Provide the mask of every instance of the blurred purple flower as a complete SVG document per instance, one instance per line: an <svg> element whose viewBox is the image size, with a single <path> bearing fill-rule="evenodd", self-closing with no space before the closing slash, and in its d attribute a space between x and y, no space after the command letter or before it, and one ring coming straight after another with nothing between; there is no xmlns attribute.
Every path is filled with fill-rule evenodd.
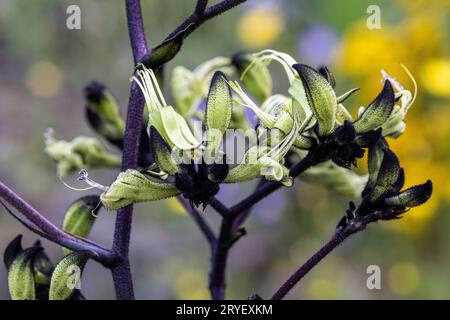
<svg viewBox="0 0 450 320"><path fill-rule="evenodd" d="M333 55L338 39L336 31L330 27L325 25L312 25L299 35L298 49L300 60L306 63L314 65L329 64Z"/></svg>
<svg viewBox="0 0 450 320"><path fill-rule="evenodd" d="M284 5L283 0L260 0L256 1L250 1L246 2L242 5L239 8L244 12L252 10L256 8L265 8L269 9L278 8L282 7Z"/></svg>
<svg viewBox="0 0 450 320"><path fill-rule="evenodd" d="M219 193L217 194L217 198L221 201L225 203L233 203L237 202L237 200L241 198L242 190L239 184L221 184Z"/></svg>
<svg viewBox="0 0 450 320"><path fill-rule="evenodd" d="M286 205L285 196L284 192L275 192L260 202L255 205L252 210L259 220L266 224L272 224L278 221Z"/></svg>

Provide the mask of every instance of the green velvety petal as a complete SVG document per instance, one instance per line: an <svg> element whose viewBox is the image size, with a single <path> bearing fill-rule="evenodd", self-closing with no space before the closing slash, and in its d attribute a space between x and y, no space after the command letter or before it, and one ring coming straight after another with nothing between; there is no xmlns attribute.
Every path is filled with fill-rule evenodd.
<svg viewBox="0 0 450 320"><path fill-rule="evenodd" d="M132 169L120 173L116 180L105 193L101 194L101 200L106 209L111 210L116 210L127 205L145 201L153 201L175 196L181 192L175 187L175 185L153 177L147 176L136 170L130 170Z"/></svg>
<svg viewBox="0 0 450 320"><path fill-rule="evenodd" d="M376 129L384 124L391 114L394 107L395 99L393 88L389 80L386 80L383 88L380 94L376 98L365 110L360 116L358 120L354 124L356 130L359 133L365 132Z"/></svg>
<svg viewBox="0 0 450 320"><path fill-rule="evenodd" d="M87 261L93 256L93 253L86 251L76 251L78 252L73 252L65 256L56 266L51 279L49 294L49 300L65 300L69 298L75 290L79 281L80 281L81 274Z"/></svg>

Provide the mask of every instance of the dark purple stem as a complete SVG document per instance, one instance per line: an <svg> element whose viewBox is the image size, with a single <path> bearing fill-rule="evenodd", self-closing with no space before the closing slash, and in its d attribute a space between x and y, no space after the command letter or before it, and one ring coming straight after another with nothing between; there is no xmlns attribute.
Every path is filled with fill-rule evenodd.
<svg viewBox="0 0 450 320"><path fill-rule="evenodd" d="M209 286L212 298L215 300L225 300L226 278L226 267L229 250L230 248L229 243L230 243L233 225L233 218L229 217L224 217L222 221L219 238L215 245L212 249L212 268L210 273L210 277Z"/></svg>
<svg viewBox="0 0 450 320"><path fill-rule="evenodd" d="M233 216L237 216L249 209L258 202L283 186L280 182L267 182L259 187L256 191L246 198L241 201L237 204L230 208L231 214ZM313 159L313 154L309 153L308 155L290 169L289 175L294 178L296 177L312 166L317 163Z"/></svg>
<svg viewBox="0 0 450 320"><path fill-rule="evenodd" d="M293 274L289 278L274 294L270 300L279 300L283 299L294 286L312 269L333 250L352 234L362 229L358 228L347 227L336 232L332 238L318 251L311 257Z"/></svg>
<svg viewBox="0 0 450 320"><path fill-rule="evenodd" d="M144 56L148 49L144 28L141 10L140 0L125 0L129 35L131 47L135 65Z"/></svg>
<svg viewBox="0 0 450 320"><path fill-rule="evenodd" d="M0 197L13 207L31 222L37 228L42 231L42 236L44 236L51 241L61 245L72 250L87 250L95 253L94 259L107 266L118 260L118 257L111 251L87 240L79 238L67 233L56 226L19 196L0 181Z"/></svg>
<svg viewBox="0 0 450 320"><path fill-rule="evenodd" d="M127 300L134 299L134 295L132 279L129 260L129 246L132 222L133 206L131 205L118 210L116 220L114 239L112 249L122 258L121 262L112 269L112 272L117 298ZM136 168L138 161L138 155L144 104L144 98L137 85L133 82L131 86L124 139L122 170L124 171L131 168ZM138 0L125 0L126 8L129 36L135 64L141 60L147 50L147 46L142 19L140 1Z"/></svg>
<svg viewBox="0 0 450 320"><path fill-rule="evenodd" d="M198 0L194 12L173 31L165 38L165 41L179 35L182 31L184 39L201 25L208 20L217 16L221 14L246 1L247 0L224 0L220 2L215 5L206 8L208 1L202 0Z"/></svg>
<svg viewBox="0 0 450 320"><path fill-rule="evenodd" d="M212 254L212 268L210 274L210 291L213 299L217 300L221 300L225 299L226 275L226 266L229 251L231 247L237 240L241 236L246 233L238 232L247 217L251 208L258 202L273 192L280 188L282 184L278 182L266 182L258 184L256 190L249 196L231 208L226 207L222 203L215 199L211 202L211 206L222 215L223 219L217 244L213 249ZM299 175L311 166L315 164L314 157L314 153L309 153L306 157L299 162L290 169L290 176L295 177ZM238 237L236 238L236 231Z"/></svg>
<svg viewBox="0 0 450 320"><path fill-rule="evenodd" d="M252 207L249 208L240 212L236 217L234 221L233 230L234 231L238 230L244 223L251 213ZM268 181L263 178L261 178L256 185L256 186L253 193L257 192L258 190L268 183Z"/></svg>
<svg viewBox="0 0 450 320"><path fill-rule="evenodd" d="M197 225L207 240L210 246L212 246L212 247L216 245L217 239L214 233L211 229L210 227L203 217L198 211L198 210L192 207L191 206L188 201L181 196L178 197L178 198L180 202Z"/></svg>

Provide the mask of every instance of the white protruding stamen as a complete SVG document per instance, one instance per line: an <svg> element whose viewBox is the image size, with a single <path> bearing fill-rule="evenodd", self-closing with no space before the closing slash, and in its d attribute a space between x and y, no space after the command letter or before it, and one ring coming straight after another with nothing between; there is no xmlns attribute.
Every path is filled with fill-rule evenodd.
<svg viewBox="0 0 450 320"><path fill-rule="evenodd" d="M151 113L153 111L167 105L153 70L149 69L142 65L142 69L137 71L138 77L134 76L132 78L139 86L145 98L147 107Z"/></svg>
<svg viewBox="0 0 450 320"><path fill-rule="evenodd" d="M93 188L96 188L105 192L108 191L109 188L106 186L104 186L92 180L88 177L88 173L87 170L83 169L79 172L80 176L78 179L79 180L84 181Z"/></svg>
<svg viewBox="0 0 450 320"><path fill-rule="evenodd" d="M272 127L274 124L276 120L274 116L261 110L253 101L243 90L237 82L229 81L227 82L230 87L239 97L242 101L241 105L249 108L254 111L258 118L268 127Z"/></svg>
<svg viewBox="0 0 450 320"><path fill-rule="evenodd" d="M297 63L294 58L289 55L285 53L269 49L267 49L254 54L254 57L258 59L263 62L267 62L269 63L274 60L280 63L283 67L289 79L289 82L292 82L296 78L297 72L291 67ZM244 72L244 75L248 71L249 67L253 67L254 63L253 61L246 69Z"/></svg>
<svg viewBox="0 0 450 320"><path fill-rule="evenodd" d="M81 192L87 191L92 189L95 188L91 186L86 188L79 188L73 187L69 185L64 181L63 180L61 176L58 176L58 178L61 182L65 186L70 189L74 191Z"/></svg>

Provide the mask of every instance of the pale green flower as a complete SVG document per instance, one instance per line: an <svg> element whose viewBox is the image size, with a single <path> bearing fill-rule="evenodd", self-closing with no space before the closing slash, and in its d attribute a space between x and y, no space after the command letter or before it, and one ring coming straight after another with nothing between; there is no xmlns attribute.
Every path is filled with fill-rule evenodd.
<svg viewBox="0 0 450 320"><path fill-rule="evenodd" d="M50 157L57 163L57 175L63 177L84 168L94 168L105 167L118 168L121 164L121 160L118 156L107 151L100 141L98 139L89 137L81 136L75 138L70 142L54 139L53 130L49 129L45 135L45 150Z"/></svg>
<svg viewBox="0 0 450 320"><path fill-rule="evenodd" d="M148 130L153 126L170 146L171 148L175 147L181 150L188 150L197 148L200 144L200 143L194 136L185 119L170 106L166 103L156 78L152 70L148 69L144 66L140 66L141 69L137 70L137 76L133 76L133 81L135 81L141 89L146 101L146 106L148 110Z"/></svg>

